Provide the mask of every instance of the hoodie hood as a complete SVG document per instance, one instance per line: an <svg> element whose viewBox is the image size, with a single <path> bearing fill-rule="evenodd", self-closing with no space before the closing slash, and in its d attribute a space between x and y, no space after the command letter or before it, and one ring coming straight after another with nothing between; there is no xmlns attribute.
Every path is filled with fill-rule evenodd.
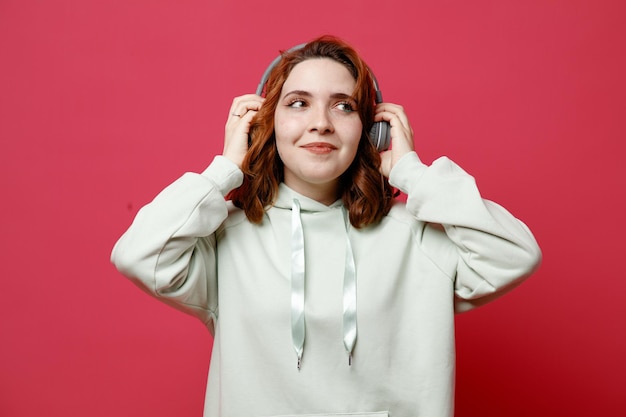
<svg viewBox="0 0 626 417"><path fill-rule="evenodd" d="M294 198L299 201L303 212L322 212L340 209L343 207L343 203L341 199L336 200L335 202L328 206L315 200L298 193L283 183L279 183L278 196L273 205L274 207L292 210L292 207Z"/></svg>
<svg viewBox="0 0 626 417"><path fill-rule="evenodd" d="M349 236L350 226L347 210L340 199L328 206L297 193L283 183L280 183L278 197L274 204L276 208L288 209L292 211L291 231L291 326L293 347L297 357L297 367L300 371L305 347L306 331L306 316L305 312L306 294L306 262L323 262L323 260L305 259L305 232L302 220L303 214L337 210L341 210L345 228L345 240L346 244L343 280L343 342L348 358L348 365L352 364L352 354L356 341L357 334L356 271L354 256Z"/></svg>

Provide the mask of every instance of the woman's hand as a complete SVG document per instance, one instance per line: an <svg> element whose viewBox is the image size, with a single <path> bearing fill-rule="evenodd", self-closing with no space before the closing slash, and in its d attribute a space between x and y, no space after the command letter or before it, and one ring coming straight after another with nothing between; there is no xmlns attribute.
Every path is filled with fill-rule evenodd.
<svg viewBox="0 0 626 417"><path fill-rule="evenodd" d="M266 99L254 94L248 94L234 98L231 106L229 116L225 126L225 133L224 146L222 155L241 167L243 160L248 149L248 136L252 119L256 114L265 100Z"/></svg>
<svg viewBox="0 0 626 417"><path fill-rule="evenodd" d="M374 121L386 121L390 123L391 143L391 149L381 153L381 157L382 161L380 170L383 175L388 178L391 171L396 162L404 155L414 150L413 137L413 131L402 106L390 103L381 103L376 106Z"/></svg>

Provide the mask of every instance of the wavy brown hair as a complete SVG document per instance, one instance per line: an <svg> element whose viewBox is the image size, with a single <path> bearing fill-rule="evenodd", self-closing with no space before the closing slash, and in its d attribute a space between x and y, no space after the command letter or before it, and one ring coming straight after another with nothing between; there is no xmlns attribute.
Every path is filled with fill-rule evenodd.
<svg viewBox="0 0 626 417"><path fill-rule="evenodd" d="M369 139L369 132L374 121L375 101L375 89L371 74L367 66L354 49L342 40L329 36L323 36L308 43L300 49L281 52L282 58L278 65L271 72L265 87L266 99L251 124L249 138L250 146L241 166L244 176L243 184L228 195L235 205L244 210L247 217L252 223L261 223L266 209L275 201L279 185L284 179L284 166L279 156L275 142L274 123L274 115L284 83L294 67L307 59L328 58L340 63L348 69L355 79L356 83L353 97L356 102L363 129L355 158L351 165L340 177L340 186L343 202L348 211L351 224L358 229L379 222L389 211L393 203L394 191L385 177L380 174L381 157Z"/></svg>

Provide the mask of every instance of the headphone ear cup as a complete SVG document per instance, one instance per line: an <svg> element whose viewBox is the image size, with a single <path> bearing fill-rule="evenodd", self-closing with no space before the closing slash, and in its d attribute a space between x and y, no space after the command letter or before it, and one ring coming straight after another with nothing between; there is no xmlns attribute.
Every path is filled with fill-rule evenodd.
<svg viewBox="0 0 626 417"><path fill-rule="evenodd" d="M389 148L391 140L390 128L390 124L384 120L380 122L375 122L372 127L370 131L370 140L376 149L380 152L387 150Z"/></svg>

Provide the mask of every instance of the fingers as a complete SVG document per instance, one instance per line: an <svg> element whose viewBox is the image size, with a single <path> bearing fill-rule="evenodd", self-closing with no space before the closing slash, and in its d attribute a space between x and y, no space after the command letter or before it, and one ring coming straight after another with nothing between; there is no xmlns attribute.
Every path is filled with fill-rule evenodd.
<svg viewBox="0 0 626 417"><path fill-rule="evenodd" d="M413 151L414 147L413 142L413 137L414 133L407 116L402 106L390 103L381 103L376 106L375 116L374 121L388 121L391 127L390 131L391 135L391 149L381 153L381 173L388 177L395 163L407 153Z"/></svg>
<svg viewBox="0 0 626 417"><path fill-rule="evenodd" d="M402 106L390 103L381 103L376 106L375 119L376 121L385 120L389 122L392 126L396 126L404 129L412 135L414 134L407 116Z"/></svg>
<svg viewBox="0 0 626 417"><path fill-rule="evenodd" d="M241 167L242 162L248 149L248 135L252 119L264 103L264 98L254 94L247 94L234 99L229 111L227 122L226 120L223 155Z"/></svg>
<svg viewBox="0 0 626 417"><path fill-rule="evenodd" d="M226 132L226 140L227 142L231 140L233 136L240 136L249 132L251 120L258 111L266 99L254 94L247 94L234 99L229 111L229 113L225 128Z"/></svg>
<svg viewBox="0 0 626 417"><path fill-rule="evenodd" d="M413 137L414 133L407 116L402 106L390 103L381 103L376 106L374 121L388 121L391 127L391 132L392 147L397 148L404 147L408 147L408 151L413 150Z"/></svg>
<svg viewBox="0 0 626 417"><path fill-rule="evenodd" d="M228 121L237 120L232 118L237 118L241 119L245 117L251 119L253 115L249 115L250 111L254 112L258 111L265 100L266 99L262 97L254 94L247 94L234 99L230 109L230 112Z"/></svg>

